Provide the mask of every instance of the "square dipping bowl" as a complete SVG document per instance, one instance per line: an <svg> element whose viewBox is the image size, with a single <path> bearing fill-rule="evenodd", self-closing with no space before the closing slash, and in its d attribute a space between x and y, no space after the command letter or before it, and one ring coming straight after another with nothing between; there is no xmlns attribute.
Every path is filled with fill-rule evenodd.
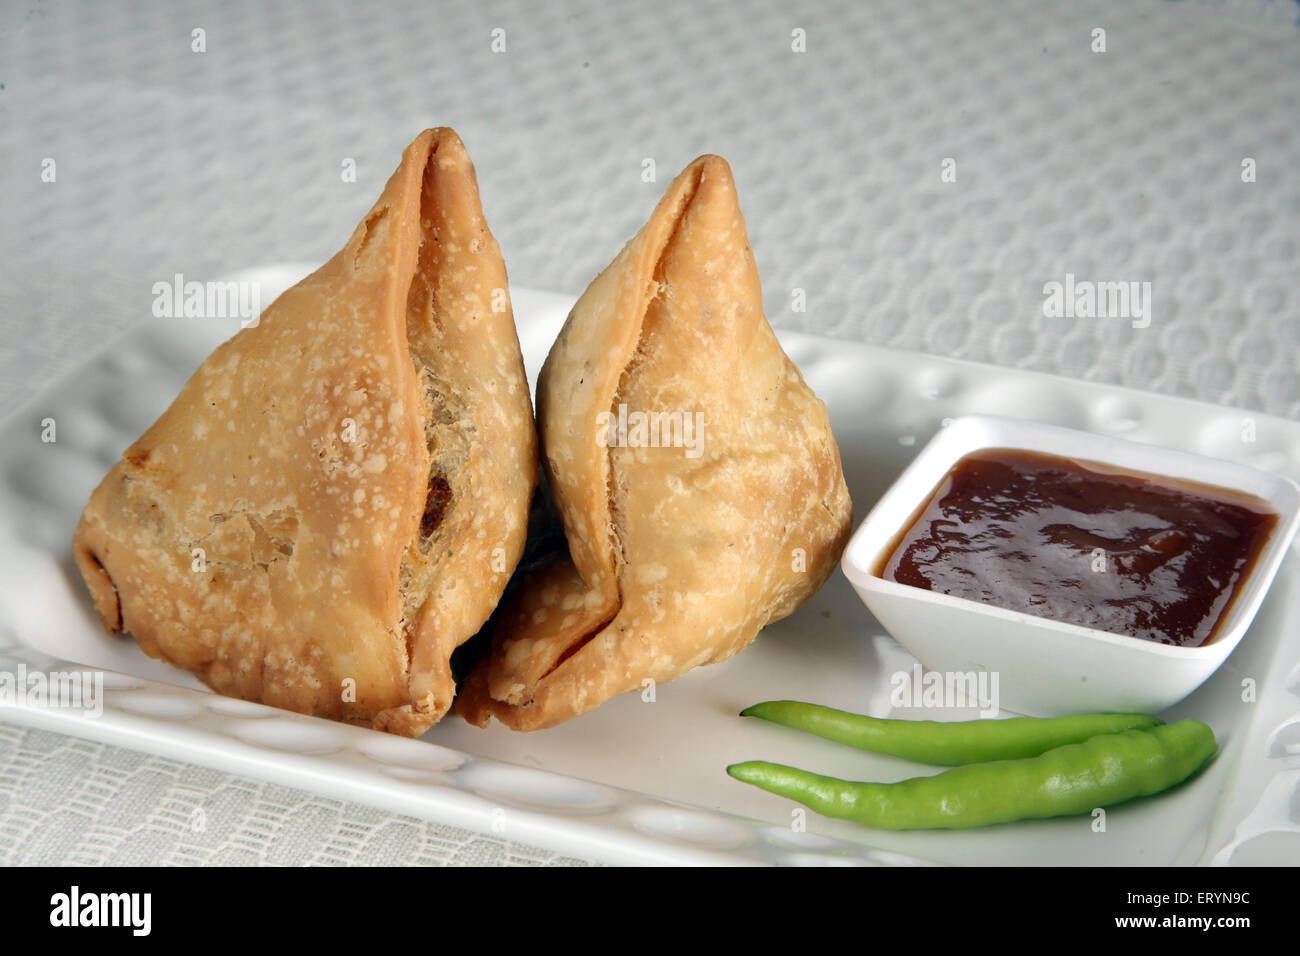
<svg viewBox="0 0 1300 956"><path fill-rule="evenodd" d="M1184 698L1211 676L1242 640L1284 558L1300 520L1300 487L1285 477L1226 461L1072 429L1000 417L973 415L956 419L936 434L868 514L845 548L841 567L863 602L889 633L931 671L998 674L999 706L1015 713L1044 717L1093 712L1158 713ZM986 604L888 580L875 573L960 459L976 451L1003 448L1038 452L1141 477L1163 478L1256 497L1279 516L1211 639L1200 647L1175 646Z"/></svg>

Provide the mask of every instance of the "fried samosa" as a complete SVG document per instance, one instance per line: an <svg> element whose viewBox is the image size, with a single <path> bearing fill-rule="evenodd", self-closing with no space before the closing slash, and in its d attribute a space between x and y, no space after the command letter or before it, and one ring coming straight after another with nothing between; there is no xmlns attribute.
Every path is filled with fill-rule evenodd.
<svg viewBox="0 0 1300 956"><path fill-rule="evenodd" d="M133 444L94 492L75 532L74 555L108 632L131 631L145 653L184 668L223 694L415 737L446 714L455 692L449 661L452 651L479 630L497 604L523 549L537 470L536 432L500 251L484 220L473 166L457 134L442 127L425 131L405 150L400 166L341 252L274 302L258 321L212 352L166 412Z"/></svg>
<svg viewBox="0 0 1300 956"><path fill-rule="evenodd" d="M827 412L780 346L763 313L760 284L727 162L703 155L676 178L646 224L579 299L542 368L537 395L544 468L569 551L531 570L506 599L489 653L474 667L457 700L457 713L483 727L494 716L517 731L546 728L591 710L614 695L678 677L697 666L727 659L748 645L762 627L793 612L830 576L850 532L851 506Z"/></svg>

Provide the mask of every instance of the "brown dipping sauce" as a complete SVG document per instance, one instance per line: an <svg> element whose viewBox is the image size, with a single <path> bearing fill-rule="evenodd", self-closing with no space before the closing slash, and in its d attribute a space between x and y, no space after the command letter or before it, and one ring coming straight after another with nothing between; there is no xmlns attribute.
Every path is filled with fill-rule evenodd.
<svg viewBox="0 0 1300 956"><path fill-rule="evenodd" d="M897 538L876 573L889 580L1026 613L1172 645L1199 646L1212 639L1245 576L1279 519L1265 502L1242 493L1161 478L1108 471L1106 466L1020 450L996 449L971 453L954 466L916 517Z"/></svg>

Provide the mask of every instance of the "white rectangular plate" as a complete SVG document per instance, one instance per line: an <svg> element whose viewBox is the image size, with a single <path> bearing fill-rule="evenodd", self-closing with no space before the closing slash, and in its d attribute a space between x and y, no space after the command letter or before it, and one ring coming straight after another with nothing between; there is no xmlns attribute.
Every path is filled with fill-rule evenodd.
<svg viewBox="0 0 1300 956"><path fill-rule="evenodd" d="M653 702L628 694L558 728L529 734L474 728L451 716L416 741L212 695L187 674L144 656L131 639L104 635L70 556L72 530L89 494L125 447L165 409L190 373L239 320L176 318L146 320L0 426L0 673L84 669L106 671L103 714L12 700L2 718L198 763L591 858L623 863L889 863L1158 865L1208 863L1297 863L1300 857L1300 564L1293 546L1250 632L1218 674L1163 718L1195 717L1213 726L1222 750L1207 771L1172 793L1110 809L1102 831L1090 817L1058 819L961 832L885 833L808 814L804 833L794 804L731 780L725 765L759 757L854 779L887 781L935 771L736 716L746 705L772 698L804 699L874 715L963 720L973 712L890 709L890 677L916 663L867 613L840 572L795 615L768 628L739 656L657 688ZM1194 451L1300 477L1300 423L1108 386L782 332L784 347L829 409L858 521L945 419L974 411L1028 418ZM513 299L526 365L533 380L573 298L516 289ZM264 304L309 270L289 265L229 277L261 284Z"/></svg>

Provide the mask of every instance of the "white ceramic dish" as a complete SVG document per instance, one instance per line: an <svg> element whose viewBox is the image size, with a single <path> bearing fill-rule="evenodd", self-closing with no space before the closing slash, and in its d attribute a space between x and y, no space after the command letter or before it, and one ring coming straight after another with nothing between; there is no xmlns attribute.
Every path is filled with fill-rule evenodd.
<svg viewBox="0 0 1300 956"><path fill-rule="evenodd" d="M874 507L846 547L841 567L866 605L887 631L931 670L946 673L994 673L1001 708L1037 717L1095 712L1157 713L1186 698L1223 664L1246 633L1300 525L1300 488L1285 477L1235 463L1104 435L1016 419L971 414L958 419L937 433ZM874 573L902 530L930 498L951 467L969 453L988 448L1012 448L1109 465L1121 471L1146 474L1237 490L1261 500L1279 514L1278 522L1243 583L1213 641L1199 647L1170 646L968 600L891 581Z"/></svg>
<svg viewBox="0 0 1300 956"><path fill-rule="evenodd" d="M102 715L20 701L0 717L261 778L593 859L647 863L882 863L1170 865L1216 862L1294 862L1300 859L1300 566L1293 548L1246 638L1217 674L1163 718L1197 717L1215 728L1222 752L1190 785L1156 799L1112 809L1103 834L1087 818L1051 820L957 833L881 833L808 814L806 833L793 829L794 805L725 776L727 763L760 757L852 778L891 780L933 770L736 717L740 709L762 699L793 697L883 716L962 718L972 713L891 707L891 677L916 667L915 659L882 631L841 574L736 658L659 687L653 703L628 694L559 727L528 735L446 719L417 741L214 696L188 675L144 656L132 641L104 635L69 555L72 530L90 492L126 446L168 405L192 370L238 322L148 318L0 424L0 673L26 668L94 670L106 673ZM969 413L1010 414L1199 452L1300 476L1300 423L1162 396L783 332L783 345L829 407L858 515L865 514L945 419ZM574 300L516 288L513 297L526 365L534 375ZM261 283L264 304L308 269L257 269L230 278ZM1253 420L1256 441L1241 443L1242 417ZM57 442L40 440L47 417L57 422Z"/></svg>

